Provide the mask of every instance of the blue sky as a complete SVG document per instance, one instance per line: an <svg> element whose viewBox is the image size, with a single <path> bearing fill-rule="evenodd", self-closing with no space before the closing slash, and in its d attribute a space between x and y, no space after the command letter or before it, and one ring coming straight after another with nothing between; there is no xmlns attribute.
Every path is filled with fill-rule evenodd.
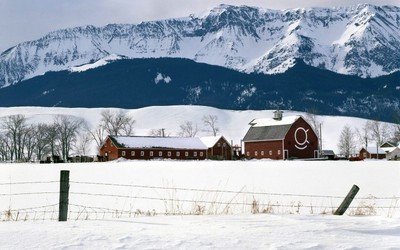
<svg viewBox="0 0 400 250"><path fill-rule="evenodd" d="M236 5L247 5L273 9L281 9L303 7L321 7L344 6L353 5L363 3L370 3L378 5L400 5L400 0L311 0L194 0L0 0L0 52L20 42L35 39L40 37L52 30L89 24L98 25L104 25L110 23L137 23L143 21L162 19L174 17L186 16L192 13L199 13L222 3Z"/></svg>

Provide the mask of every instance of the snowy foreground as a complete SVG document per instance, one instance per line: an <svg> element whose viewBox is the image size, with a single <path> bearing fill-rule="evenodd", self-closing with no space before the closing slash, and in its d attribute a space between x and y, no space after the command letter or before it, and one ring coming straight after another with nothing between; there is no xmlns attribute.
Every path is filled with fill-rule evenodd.
<svg viewBox="0 0 400 250"><path fill-rule="evenodd" d="M348 249L352 248L371 249L394 248L400 247L400 166L399 162L377 161L354 162L340 161L309 162L301 161L242 161L238 162L194 161L127 161L102 163L46 165L30 164L0 164L0 249L40 248L85 249L112 248L133 249L198 249L286 249L290 248L311 249ZM70 170L70 209L67 222L57 222L59 175L61 168ZM345 216L332 216L332 211L336 209L353 184L360 186L360 191Z"/></svg>
<svg viewBox="0 0 400 250"><path fill-rule="evenodd" d="M287 215L289 216L263 215L252 215L230 216L181 216L159 217L144 217L125 220L80 221L58 222L41 221L37 222L0 222L0 243L2 249L22 249L26 248L39 249L183 249L390 249L396 249L400 247L400 224L399 220L378 217L349 217Z"/></svg>

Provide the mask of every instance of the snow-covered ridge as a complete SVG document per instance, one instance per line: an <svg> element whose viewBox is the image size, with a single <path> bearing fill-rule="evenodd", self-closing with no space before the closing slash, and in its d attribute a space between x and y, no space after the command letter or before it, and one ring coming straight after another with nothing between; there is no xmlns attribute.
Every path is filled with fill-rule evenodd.
<svg viewBox="0 0 400 250"><path fill-rule="evenodd" d="M111 24L103 27L85 26L54 31L37 40L24 42L3 52L0 56L0 86L4 87L49 71L64 70L97 61L111 55L125 56L129 58L144 58L173 57L186 58L205 63L222 66L245 72L259 72L269 74L281 73L292 67L296 58L300 58L310 65L327 69L335 72L366 77L374 77L391 73L400 69L400 8L395 6L377 6L366 4L349 7L333 8L316 8L281 10L273 10L242 6L221 5L207 12L183 18L146 22L135 25L127 24Z"/></svg>
<svg viewBox="0 0 400 250"><path fill-rule="evenodd" d="M93 63L91 63L79 66L73 67L70 68L70 71L73 72L82 72L91 69L106 65L107 64L110 62L117 60L122 59L122 57L117 55L111 54Z"/></svg>

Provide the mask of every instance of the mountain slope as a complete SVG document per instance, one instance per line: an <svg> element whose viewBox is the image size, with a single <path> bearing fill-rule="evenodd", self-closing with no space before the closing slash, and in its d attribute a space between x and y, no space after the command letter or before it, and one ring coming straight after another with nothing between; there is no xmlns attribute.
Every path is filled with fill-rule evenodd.
<svg viewBox="0 0 400 250"><path fill-rule="evenodd" d="M386 76L365 79L354 76L347 76L312 67L299 60L295 61L295 65L284 74L271 75L259 74L247 74L217 66L200 63L185 59L161 58L159 59L121 59L93 69L89 66L79 68L88 70L52 72L24 81L19 84L0 89L0 106L32 106L93 107L105 107L136 108L159 105L203 105L226 109L242 110L251 109L261 110L278 108L303 111L311 109L317 110L320 114L335 115L345 115L392 121L394 113L400 112L400 72Z"/></svg>
<svg viewBox="0 0 400 250"><path fill-rule="evenodd" d="M400 70L400 8L392 6L375 6L366 4L343 8L323 8L297 9L280 11L241 6L221 5L201 15L182 18L140 23L136 25L124 24L111 24L103 27L85 26L54 31L37 40L21 43L7 50L0 55L0 86L7 86L49 71L58 71L99 60L112 54L133 58L153 58L164 57L187 58L196 61L226 67L244 72L254 72L270 74L281 73L293 66L295 58L301 58L306 64L344 74L357 75L363 77L376 77Z"/></svg>

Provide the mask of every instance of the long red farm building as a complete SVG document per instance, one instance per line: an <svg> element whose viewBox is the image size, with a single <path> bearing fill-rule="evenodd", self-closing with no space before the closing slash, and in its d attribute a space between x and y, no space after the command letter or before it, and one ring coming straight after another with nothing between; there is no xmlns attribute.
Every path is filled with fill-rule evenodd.
<svg viewBox="0 0 400 250"><path fill-rule="evenodd" d="M265 158L272 159L283 159L296 158L300 159L309 158L315 158L319 157L319 140L317 135L308 122L301 116L283 116L282 111L274 111L274 118L255 119L249 123L250 127L243 140L244 146L244 152L247 158L261 159Z"/></svg>
<svg viewBox="0 0 400 250"><path fill-rule="evenodd" d="M104 158L104 160L114 160L119 158L148 160L155 159L168 159L191 160L203 160L209 158L232 160L232 150L231 146L223 136L207 137L200 138L194 137L165 137L143 136L108 136L105 142L100 149L100 156Z"/></svg>

